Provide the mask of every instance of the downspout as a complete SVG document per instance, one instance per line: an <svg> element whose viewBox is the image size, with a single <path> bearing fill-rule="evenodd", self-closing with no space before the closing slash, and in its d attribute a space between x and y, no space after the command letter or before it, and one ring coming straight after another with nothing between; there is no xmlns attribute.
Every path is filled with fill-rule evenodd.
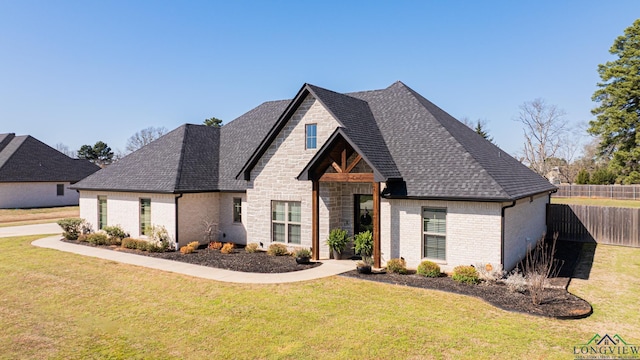
<svg viewBox="0 0 640 360"><path fill-rule="evenodd" d="M178 237L179 231L179 213L178 208L179 200L183 195L183 193L180 193L179 195L175 197L175 249L178 250L179 248L179 241Z"/></svg>
<svg viewBox="0 0 640 360"><path fill-rule="evenodd" d="M501 263L504 269L504 252L505 230L505 210L509 208L513 208L516 204L517 200L513 200L511 204L509 205L503 206L501 210L501 261L500 259Z"/></svg>

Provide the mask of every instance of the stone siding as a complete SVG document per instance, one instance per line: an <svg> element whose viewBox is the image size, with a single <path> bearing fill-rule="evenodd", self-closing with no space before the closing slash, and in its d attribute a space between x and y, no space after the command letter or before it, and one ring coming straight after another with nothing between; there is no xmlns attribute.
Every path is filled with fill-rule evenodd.
<svg viewBox="0 0 640 360"><path fill-rule="evenodd" d="M310 181L299 181L295 178L339 125L339 124L314 96L308 95L253 169L247 192L247 202L251 205L246 208L247 242L263 243L264 247L268 247L271 242L271 204L272 200L289 201L299 201L301 205L301 246L311 247L312 199L312 185ZM317 149L306 149L305 124L317 124ZM321 222L320 226L325 232L329 227L328 202L320 200L320 214ZM323 242L323 234L321 234L321 245Z"/></svg>

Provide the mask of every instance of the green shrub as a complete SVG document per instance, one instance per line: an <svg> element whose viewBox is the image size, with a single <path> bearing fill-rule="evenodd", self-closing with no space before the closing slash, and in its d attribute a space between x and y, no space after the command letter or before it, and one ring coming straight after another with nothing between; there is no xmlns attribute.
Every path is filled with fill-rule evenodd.
<svg viewBox="0 0 640 360"><path fill-rule="evenodd" d="M138 240L132 238L126 237L128 238L124 238L121 243L121 247L129 249L136 249L136 244Z"/></svg>
<svg viewBox="0 0 640 360"><path fill-rule="evenodd" d="M149 248L150 243L148 241L144 240L136 240L135 247L138 250L143 251L147 251Z"/></svg>
<svg viewBox="0 0 640 360"><path fill-rule="evenodd" d="M310 249L304 248L297 248L292 254L293 256L298 257L305 257L310 258L312 255L312 253Z"/></svg>
<svg viewBox="0 0 640 360"><path fill-rule="evenodd" d="M349 241L349 239L347 231L342 229L337 228L331 230L328 239L327 238L326 243L331 250L335 250L337 253L341 253Z"/></svg>
<svg viewBox="0 0 640 360"><path fill-rule="evenodd" d="M87 242L94 245L107 245L108 243L108 237L106 234L102 233L92 233L87 235Z"/></svg>
<svg viewBox="0 0 640 360"><path fill-rule="evenodd" d="M417 269L417 274L427 277L431 277L435 278L440 276L441 272L439 265L431 261L422 261L419 265Z"/></svg>
<svg viewBox="0 0 640 360"><path fill-rule="evenodd" d="M102 230L111 238L116 237L122 239L123 239L129 236L128 235L119 225L116 225L112 226L104 226Z"/></svg>
<svg viewBox="0 0 640 360"><path fill-rule="evenodd" d="M390 259L387 263L387 271L388 271L392 273L405 274L407 273L406 264L405 260L400 258L396 258L394 259Z"/></svg>
<svg viewBox="0 0 640 360"><path fill-rule="evenodd" d="M367 231L358 233L354 237L354 251L358 254L365 258L370 257L373 253L373 239L371 231Z"/></svg>
<svg viewBox="0 0 640 360"><path fill-rule="evenodd" d="M473 266L465 266L461 265L454 268L453 273L452 279L458 282L468 284L479 284L479 278L478 274L476 270Z"/></svg>
<svg viewBox="0 0 640 360"><path fill-rule="evenodd" d="M83 225L85 222L85 220L80 218L66 218L57 221L57 223L63 230L63 235L66 239L71 240L77 240L79 235L83 233Z"/></svg>
<svg viewBox="0 0 640 360"><path fill-rule="evenodd" d="M267 254L273 256L284 256L289 255L289 251L287 250L286 246L282 244L275 243L270 245L268 249Z"/></svg>
<svg viewBox="0 0 640 360"><path fill-rule="evenodd" d="M245 251L248 253L254 253L258 251L259 245L256 243L251 243L247 245L246 244Z"/></svg>
<svg viewBox="0 0 640 360"><path fill-rule="evenodd" d="M80 234L77 239L77 241L82 242L87 242L87 238L88 238L87 234Z"/></svg>

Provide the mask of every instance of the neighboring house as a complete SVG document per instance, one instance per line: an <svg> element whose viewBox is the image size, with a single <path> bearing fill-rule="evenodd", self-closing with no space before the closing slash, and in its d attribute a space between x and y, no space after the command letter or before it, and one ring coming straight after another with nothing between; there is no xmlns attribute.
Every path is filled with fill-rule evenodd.
<svg viewBox="0 0 640 360"><path fill-rule="evenodd" d="M481 262L504 265L506 269L513 268L525 254L527 247L538 239L546 229L546 206L554 186L402 83L398 81L385 89L343 94L305 84L292 100L267 102L218 129L197 125L184 125L75 185L80 191L81 216L97 227L119 224L134 237L143 236L150 225L164 225L180 247L193 240L202 241L203 222L217 222L221 240L239 243L259 243L265 248L274 242L312 248L314 258L329 258L329 251L324 241L332 228L344 228L351 234L370 228L374 236L374 260L377 266L392 258L404 257L409 267L416 267L424 259L435 261L447 272L457 265Z"/></svg>
<svg viewBox="0 0 640 360"><path fill-rule="evenodd" d="M85 160L73 159L30 136L16 136L12 133L0 134L0 208L27 208L78 205L79 201L79 195L77 191L69 189L70 185L99 170L100 168Z"/></svg>

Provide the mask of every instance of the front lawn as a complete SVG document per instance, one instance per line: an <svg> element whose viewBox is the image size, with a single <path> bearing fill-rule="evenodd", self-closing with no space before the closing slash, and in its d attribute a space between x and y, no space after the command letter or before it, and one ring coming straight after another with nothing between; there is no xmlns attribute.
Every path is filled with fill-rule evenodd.
<svg viewBox="0 0 640 360"><path fill-rule="evenodd" d="M67 206L63 207L40 208L28 209L0 209L0 227L24 225L33 224L54 222L59 219L75 217L79 217L79 206Z"/></svg>
<svg viewBox="0 0 640 360"><path fill-rule="evenodd" d="M563 321L506 312L474 298L435 291L336 277L300 283L272 285L237 285L206 280L30 246L35 237L0 238L0 358L40 359L129 358L175 359L300 358L387 359L428 358L575 358L573 346L587 342L594 334L617 333L629 343L640 343L640 314L637 310L637 300L640 295L640 249L598 245L590 280L573 280L569 290L589 300L594 305L594 315L582 320Z"/></svg>

